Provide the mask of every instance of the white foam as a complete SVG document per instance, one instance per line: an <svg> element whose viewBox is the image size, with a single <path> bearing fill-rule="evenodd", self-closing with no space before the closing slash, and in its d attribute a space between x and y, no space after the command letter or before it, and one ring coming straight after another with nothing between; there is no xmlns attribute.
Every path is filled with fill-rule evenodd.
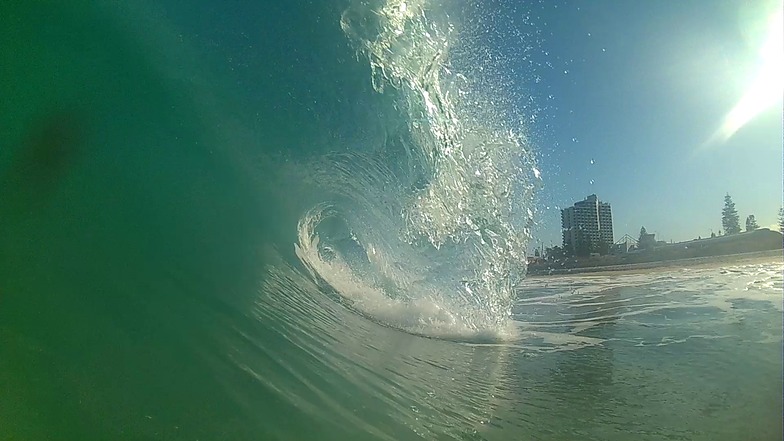
<svg viewBox="0 0 784 441"><path fill-rule="evenodd" d="M298 231L298 242L295 246L296 254L315 278L323 281L345 300L351 308L376 322L417 335L451 340L480 341L505 340L513 337L514 331L512 327L499 327L476 321L470 310L466 311L438 292L421 293L417 296L393 297L384 289L362 277L337 253L326 260L319 252L320 239L314 230L325 215L326 207L320 206L310 212L300 220ZM378 254L379 250L374 249L373 253Z"/></svg>

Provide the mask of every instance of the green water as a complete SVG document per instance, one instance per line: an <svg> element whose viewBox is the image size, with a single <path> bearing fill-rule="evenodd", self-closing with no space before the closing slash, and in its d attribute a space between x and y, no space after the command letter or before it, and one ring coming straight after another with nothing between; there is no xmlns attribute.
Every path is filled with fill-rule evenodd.
<svg viewBox="0 0 784 441"><path fill-rule="evenodd" d="M7 2L0 5L0 129L0 440L310 440L451 440L697 440L780 439L782 435L782 261L780 256L695 269L659 270L635 274L525 279L509 297L504 284L479 278L465 283L475 297L415 296L451 283L447 276L474 264L515 276L513 255L476 245L493 265L489 268L446 239L437 250L427 240L462 234L449 217L432 227L439 203L414 205L411 224L431 233L397 246L395 213L424 187L432 189L436 203L453 188L424 183L428 154L407 145L428 141L425 134L405 135L427 118L414 99L374 91L367 57L357 56L357 43L340 27L341 15L362 2L323 4L109 3ZM496 187L462 186L461 218L483 226L487 242L513 251L515 224L504 217L508 207L482 203L498 188L529 187L497 176ZM476 165L491 157L498 170L513 170L501 148L515 140L488 134L497 122L461 119L464 128L494 141L474 147ZM316 227L321 242L303 240L300 224L310 209L327 200L342 218ZM440 165L431 182L463 182L465 169ZM393 301L370 294L397 292ZM371 33L374 27L361 25L355 34Z"/></svg>

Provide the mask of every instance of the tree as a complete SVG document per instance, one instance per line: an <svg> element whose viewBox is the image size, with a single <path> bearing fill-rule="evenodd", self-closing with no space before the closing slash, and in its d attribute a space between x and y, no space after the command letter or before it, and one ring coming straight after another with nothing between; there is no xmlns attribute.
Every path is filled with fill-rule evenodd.
<svg viewBox="0 0 784 441"><path fill-rule="evenodd" d="M647 234L647 231L645 227L643 226L642 225L640 232L638 240L638 244L639 244L643 243Z"/></svg>
<svg viewBox="0 0 784 441"><path fill-rule="evenodd" d="M597 252L601 255L605 255L609 254L611 247L609 243L602 240L598 244L598 245L595 250Z"/></svg>
<svg viewBox="0 0 784 441"><path fill-rule="evenodd" d="M653 249L656 245L655 241L654 234L648 234L644 226L640 229L640 235L638 241L638 249L643 250Z"/></svg>
<svg viewBox="0 0 784 441"><path fill-rule="evenodd" d="M545 248L545 259L553 261L561 259L565 257L565 250L557 245L550 248Z"/></svg>
<svg viewBox="0 0 784 441"><path fill-rule="evenodd" d="M753 231L759 228L759 227L755 219L755 216L752 214L746 218L746 231L748 232Z"/></svg>
<svg viewBox="0 0 784 441"><path fill-rule="evenodd" d="M779 231L783 233L784 233L784 207L781 207L779 211Z"/></svg>
<svg viewBox="0 0 784 441"><path fill-rule="evenodd" d="M587 234L586 235L581 228L577 230L575 249L573 253L577 256L582 257L586 257L590 255L593 251L593 246L591 241Z"/></svg>
<svg viewBox="0 0 784 441"><path fill-rule="evenodd" d="M722 211L722 225L726 235L738 234L741 231L739 221L739 216L731 197L727 192L724 199L725 205Z"/></svg>

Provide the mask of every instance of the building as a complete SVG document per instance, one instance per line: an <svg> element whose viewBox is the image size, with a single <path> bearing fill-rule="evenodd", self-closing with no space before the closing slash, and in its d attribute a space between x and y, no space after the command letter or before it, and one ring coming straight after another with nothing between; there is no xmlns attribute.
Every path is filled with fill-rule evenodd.
<svg viewBox="0 0 784 441"><path fill-rule="evenodd" d="M634 238L626 234L622 238L615 243L614 244L610 251L613 254L621 254L628 253L634 250L638 247L638 241Z"/></svg>
<svg viewBox="0 0 784 441"><path fill-rule="evenodd" d="M570 250L573 254L577 254L579 246L583 243L591 245L587 252L606 252L613 245L613 232L611 207L609 203L600 201L595 194L587 196L583 201L576 202L572 207L565 208L561 212L563 243L564 249Z"/></svg>

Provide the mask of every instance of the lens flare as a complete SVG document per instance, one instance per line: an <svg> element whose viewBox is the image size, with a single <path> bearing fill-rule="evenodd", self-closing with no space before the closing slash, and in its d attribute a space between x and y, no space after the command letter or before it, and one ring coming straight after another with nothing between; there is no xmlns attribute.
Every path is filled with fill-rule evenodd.
<svg viewBox="0 0 784 441"><path fill-rule="evenodd" d="M782 19L784 12L780 7L769 19L767 38L759 51L760 66L752 82L736 105L725 117L721 126L712 137L709 143L723 142L731 138L734 134L758 115L781 101L784 90L784 32Z"/></svg>

